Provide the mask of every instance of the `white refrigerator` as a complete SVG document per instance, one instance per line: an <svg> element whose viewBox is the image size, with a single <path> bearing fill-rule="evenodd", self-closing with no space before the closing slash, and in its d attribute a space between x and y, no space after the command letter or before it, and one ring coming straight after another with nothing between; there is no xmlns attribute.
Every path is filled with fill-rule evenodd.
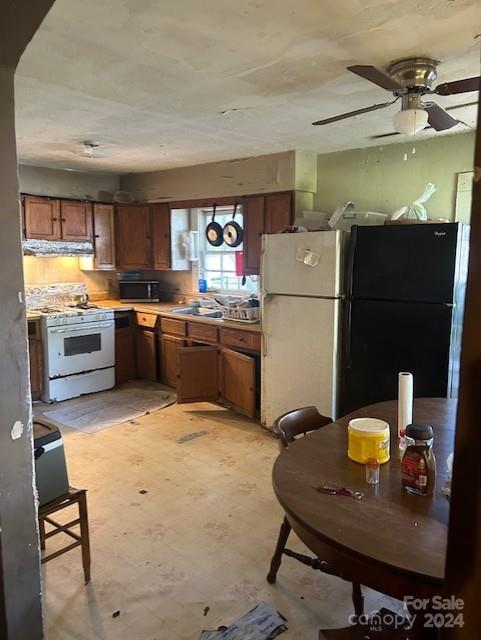
<svg viewBox="0 0 481 640"><path fill-rule="evenodd" d="M343 288L342 259L345 234L340 231L321 231L307 233L264 235L261 273L263 346L261 372L261 422L266 427L271 427L277 417L291 410L314 404L323 415L337 418L338 390L340 317Z"/></svg>

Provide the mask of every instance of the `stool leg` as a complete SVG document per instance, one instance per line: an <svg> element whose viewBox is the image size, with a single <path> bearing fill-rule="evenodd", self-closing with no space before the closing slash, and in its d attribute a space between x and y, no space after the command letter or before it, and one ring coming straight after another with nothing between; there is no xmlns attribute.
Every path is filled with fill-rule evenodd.
<svg viewBox="0 0 481 640"><path fill-rule="evenodd" d="M41 550L45 550L46 545L45 542L45 523L42 517L39 517L39 528L40 546Z"/></svg>
<svg viewBox="0 0 481 640"><path fill-rule="evenodd" d="M86 497L86 493L84 490L79 497L79 504L80 532L81 540L82 560L84 575L86 584L90 582L91 577L90 570L91 564L90 547L89 532L88 517Z"/></svg>
<svg viewBox="0 0 481 640"><path fill-rule="evenodd" d="M274 556L272 557L270 569L266 579L271 584L275 583L278 570L282 560L282 555L288 539L291 529L290 524L285 517L281 526Z"/></svg>
<svg viewBox="0 0 481 640"><path fill-rule="evenodd" d="M352 584L352 598L354 606L355 613L358 618L364 613L364 599L360 583L354 582Z"/></svg>

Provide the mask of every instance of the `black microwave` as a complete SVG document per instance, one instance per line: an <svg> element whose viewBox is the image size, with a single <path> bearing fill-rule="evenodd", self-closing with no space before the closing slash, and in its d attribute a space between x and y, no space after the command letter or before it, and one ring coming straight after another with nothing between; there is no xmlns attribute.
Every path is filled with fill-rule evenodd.
<svg viewBox="0 0 481 640"><path fill-rule="evenodd" d="M160 290L160 283L157 281L129 281L125 280L119 282L119 296L121 302L160 302L161 297Z"/></svg>

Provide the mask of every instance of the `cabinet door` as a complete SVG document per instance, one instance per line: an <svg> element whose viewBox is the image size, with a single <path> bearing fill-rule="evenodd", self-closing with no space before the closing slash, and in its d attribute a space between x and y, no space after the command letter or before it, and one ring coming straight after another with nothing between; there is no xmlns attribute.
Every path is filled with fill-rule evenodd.
<svg viewBox="0 0 481 640"><path fill-rule="evenodd" d="M26 196L24 199L24 209L25 235L27 239L54 240L58 240L61 238L60 215L60 201L54 199Z"/></svg>
<svg viewBox="0 0 481 640"><path fill-rule="evenodd" d="M118 205L116 219L117 256L118 266L121 269L147 269L152 268L151 219L150 206L124 205Z"/></svg>
<svg viewBox="0 0 481 640"><path fill-rule="evenodd" d="M135 343L135 333L132 327L117 329L115 333L115 380L117 385L122 384L136 377L137 373L136 368Z"/></svg>
<svg viewBox="0 0 481 640"><path fill-rule="evenodd" d="M161 378L163 383L176 388L177 382L177 356L179 349L185 344L183 339L175 336L165 335L160 335L161 349L161 359L162 367Z"/></svg>
<svg viewBox="0 0 481 640"><path fill-rule="evenodd" d="M260 273L260 260L262 244L262 235L264 232L264 196L248 196L243 199L244 240L243 242L244 264L244 271L246 275L255 275Z"/></svg>
<svg viewBox="0 0 481 640"><path fill-rule="evenodd" d="M265 233L271 234L280 232L286 227L292 224L293 220L292 193L290 192L284 192L284 193L265 195Z"/></svg>
<svg viewBox="0 0 481 640"><path fill-rule="evenodd" d="M256 363L254 358L238 352L227 349L222 349L220 355L220 386L222 399L224 403L231 406L236 411L250 418L254 419L256 415Z"/></svg>
<svg viewBox="0 0 481 640"><path fill-rule="evenodd" d="M142 379L153 381L157 381L157 336L154 332L140 329L137 329L136 334L136 354L137 376Z"/></svg>
<svg viewBox="0 0 481 640"><path fill-rule="evenodd" d="M160 204L152 206L153 248L154 269L165 270L171 268L171 247L170 224L170 209L168 204Z"/></svg>
<svg viewBox="0 0 481 640"><path fill-rule="evenodd" d="M111 270L115 269L115 249L114 226L114 205L95 204L93 210L94 236L94 264L96 269L103 270Z"/></svg>
<svg viewBox="0 0 481 640"><path fill-rule="evenodd" d="M213 346L206 346L204 347L180 347L177 352L177 399L178 403L210 401L217 401L219 396L218 377L218 357L217 348Z"/></svg>
<svg viewBox="0 0 481 640"><path fill-rule="evenodd" d="M71 201L61 201L61 217L62 239L68 241L88 241L92 240L92 207L91 203Z"/></svg>
<svg viewBox="0 0 481 640"><path fill-rule="evenodd" d="M29 340L29 352L30 374L30 380L32 400L36 400L40 398L42 391L43 384L42 365L42 346L40 340Z"/></svg>

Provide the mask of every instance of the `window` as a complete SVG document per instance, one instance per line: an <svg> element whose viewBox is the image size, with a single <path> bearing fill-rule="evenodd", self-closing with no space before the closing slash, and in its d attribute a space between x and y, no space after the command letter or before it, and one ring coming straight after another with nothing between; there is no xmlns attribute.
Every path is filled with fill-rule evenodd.
<svg viewBox="0 0 481 640"><path fill-rule="evenodd" d="M241 268L243 244L233 248L224 243L217 247L212 246L205 237L205 230L212 217L213 209L202 209L199 214L200 244L199 258L200 276L206 280L208 290L214 290L226 292L247 293L258 291L257 276L246 276L246 285L242 285L242 275L236 275L236 260ZM233 207L218 207L216 212L215 219L222 227L233 218ZM242 227L243 223L242 210L238 207L235 219Z"/></svg>

